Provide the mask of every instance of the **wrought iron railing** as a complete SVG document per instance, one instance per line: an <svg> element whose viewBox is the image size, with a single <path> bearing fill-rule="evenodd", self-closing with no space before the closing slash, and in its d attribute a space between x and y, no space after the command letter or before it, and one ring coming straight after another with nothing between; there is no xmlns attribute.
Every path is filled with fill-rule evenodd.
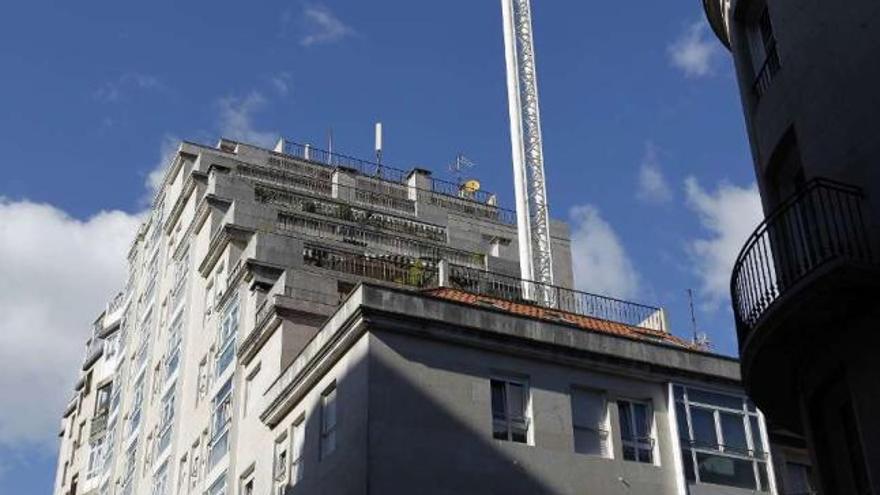
<svg viewBox="0 0 880 495"><path fill-rule="evenodd" d="M731 281L731 294L739 338L742 343L774 303L797 283L828 262L841 259L870 264L875 262L866 230L862 209L863 196L860 189L825 179L814 179L781 205L757 227L742 249L734 266Z"/></svg>
<svg viewBox="0 0 880 495"><path fill-rule="evenodd" d="M768 48L765 60L761 68L758 72L753 87L754 93L758 99L763 97L770 85L774 77L781 67L777 49L777 45L774 41Z"/></svg>
<svg viewBox="0 0 880 495"><path fill-rule="evenodd" d="M376 229L364 228L328 220L290 213L282 213L278 215L277 228L282 231L295 232L310 236L329 239L359 247L419 259L447 259L455 263L475 267L485 267L485 255L478 253L455 249L439 243L433 243L396 235Z"/></svg>
<svg viewBox="0 0 880 495"><path fill-rule="evenodd" d="M290 141L284 141L284 154L317 163L337 167L342 167L355 170L364 175L379 178L393 182L405 183L409 173L403 170L373 162L353 157Z"/></svg>
<svg viewBox="0 0 880 495"><path fill-rule="evenodd" d="M410 259L397 256L370 256L333 250L321 247L314 247L306 246L303 252L303 258L306 265L366 278L419 288L437 286L437 267L435 262L428 260Z"/></svg>
<svg viewBox="0 0 880 495"><path fill-rule="evenodd" d="M455 197L483 204L493 205L497 202L497 198L493 193L482 190L470 190L458 184L440 179L432 178L432 191L438 193L448 196Z"/></svg>
<svg viewBox="0 0 880 495"><path fill-rule="evenodd" d="M448 283L450 287L472 293L561 311L659 331L666 331L665 319L660 308L585 292L525 280L515 277L450 264Z"/></svg>

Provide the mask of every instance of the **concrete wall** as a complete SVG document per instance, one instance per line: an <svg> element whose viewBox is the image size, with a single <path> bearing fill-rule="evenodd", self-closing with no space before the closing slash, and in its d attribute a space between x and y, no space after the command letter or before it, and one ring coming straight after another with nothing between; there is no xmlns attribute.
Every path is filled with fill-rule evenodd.
<svg viewBox="0 0 880 495"><path fill-rule="evenodd" d="M598 493L607 494L678 494L677 471L673 453L674 442L668 424L666 388L662 382L641 381L586 369L577 369L389 333L379 330L371 340L370 383L370 486L374 493L420 493L443 494L469 493L566 494ZM581 386L607 391L612 432L619 432L616 403L618 397L650 401L654 409L657 444L655 465L623 461L619 439L612 434L613 460L574 454L570 399L571 386ZM528 379L531 390L533 445L524 445L492 439L489 378L498 375L511 375Z"/></svg>

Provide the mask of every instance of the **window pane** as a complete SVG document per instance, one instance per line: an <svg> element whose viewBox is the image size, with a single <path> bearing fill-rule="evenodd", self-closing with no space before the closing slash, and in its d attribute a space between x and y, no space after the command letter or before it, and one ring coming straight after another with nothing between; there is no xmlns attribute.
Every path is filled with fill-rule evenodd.
<svg viewBox="0 0 880 495"><path fill-rule="evenodd" d="M572 417L574 425L584 427L595 429L600 429L604 428L605 422L605 397L599 392L580 389L572 389Z"/></svg>
<svg viewBox="0 0 880 495"><path fill-rule="evenodd" d="M620 401L618 404L620 428L621 428L621 437L626 440L630 440L634 438L634 433L632 430L632 415L631 404L628 402Z"/></svg>
<svg viewBox="0 0 880 495"><path fill-rule="evenodd" d="M507 424L506 421L500 420L493 420L493 438L501 440L507 440L508 438Z"/></svg>
<svg viewBox="0 0 880 495"><path fill-rule="evenodd" d="M494 418L506 418L506 394L504 382L493 380L491 382L491 390L492 412Z"/></svg>
<svg viewBox="0 0 880 495"><path fill-rule="evenodd" d="M521 419L525 417L525 407L526 403L525 392L525 388L522 384L510 383L508 388L510 396L509 399L510 414L511 418Z"/></svg>
<svg viewBox="0 0 880 495"><path fill-rule="evenodd" d="M650 420L648 406L644 404L633 404L635 415L636 436L640 439L644 439L650 437L651 422Z"/></svg>
<svg viewBox="0 0 880 495"><path fill-rule="evenodd" d="M720 417L722 433L725 445L725 449L732 449L741 453L748 453L748 447L746 438L744 416L729 413L721 412Z"/></svg>
<svg viewBox="0 0 880 495"><path fill-rule="evenodd" d="M694 402L717 406L731 409L742 410L743 408L743 398L733 396L689 388L688 391L688 398L689 402Z"/></svg>
<svg viewBox="0 0 880 495"><path fill-rule="evenodd" d="M697 460L699 475L702 482L736 487L748 489L756 489L757 487L753 466L751 461L697 452Z"/></svg>
<svg viewBox="0 0 880 495"><path fill-rule="evenodd" d="M694 468L694 463L692 451L683 448L682 453L682 459L684 468L684 472L686 480L690 481L694 481L696 480Z"/></svg>
<svg viewBox="0 0 880 495"><path fill-rule="evenodd" d="M653 453L651 449L643 447L638 449L639 462L648 463L653 463Z"/></svg>
<svg viewBox="0 0 880 495"><path fill-rule="evenodd" d="M515 424L517 423L511 425L511 440L515 442L522 443L527 443L527 429L524 424Z"/></svg>
<svg viewBox="0 0 880 495"><path fill-rule="evenodd" d="M757 463L758 473L759 480L761 485L760 487L761 491L768 492L770 491L767 468L765 463Z"/></svg>
<svg viewBox="0 0 880 495"><path fill-rule="evenodd" d="M623 447L623 456L625 460L632 461L636 461L636 452L634 447L625 445Z"/></svg>
<svg viewBox="0 0 880 495"><path fill-rule="evenodd" d="M751 434L753 443L753 447L756 455L763 455L764 451L763 439L761 435L761 431L759 425L758 417L754 416L750 416Z"/></svg>
<svg viewBox="0 0 880 495"><path fill-rule="evenodd" d="M713 412L705 409L691 407L691 417L694 439L695 444L702 447L717 448L718 443Z"/></svg>
<svg viewBox="0 0 880 495"><path fill-rule="evenodd" d="M582 454L602 456L604 453L602 447L602 439L599 432L595 430L583 428L575 428L574 433L575 452Z"/></svg>
<svg viewBox="0 0 880 495"><path fill-rule="evenodd" d="M684 404L676 403L676 417L679 433L679 438L685 441L690 441L690 435L687 421L686 410Z"/></svg>

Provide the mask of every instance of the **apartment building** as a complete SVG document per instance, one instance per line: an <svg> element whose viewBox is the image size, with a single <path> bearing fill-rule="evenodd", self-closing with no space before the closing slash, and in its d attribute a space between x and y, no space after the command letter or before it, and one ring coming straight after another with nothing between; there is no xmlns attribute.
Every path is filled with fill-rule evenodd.
<svg viewBox="0 0 880 495"><path fill-rule="evenodd" d="M152 207L129 252L129 280L95 323L78 382L62 419L56 495L98 494L499 493L715 494L777 493L770 440L763 416L740 388L738 361L703 351L671 334L662 309L573 290L568 226L554 221L551 228L556 287L519 280L515 213L500 207L495 196L472 185L446 182L421 169L401 170L281 140L273 151L222 139L215 148L182 142Z"/></svg>

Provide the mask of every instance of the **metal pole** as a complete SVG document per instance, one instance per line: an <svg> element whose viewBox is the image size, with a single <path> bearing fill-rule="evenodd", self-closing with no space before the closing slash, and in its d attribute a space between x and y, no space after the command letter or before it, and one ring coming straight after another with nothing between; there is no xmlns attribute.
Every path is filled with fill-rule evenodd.
<svg viewBox="0 0 880 495"><path fill-rule="evenodd" d="M530 4L529 0L502 0L512 152L517 210L517 219L521 274L523 279L536 281L548 285L553 285L553 270L548 205L545 181L540 113ZM532 297L530 284L524 284L525 296ZM539 295L546 299L553 299L550 293Z"/></svg>

